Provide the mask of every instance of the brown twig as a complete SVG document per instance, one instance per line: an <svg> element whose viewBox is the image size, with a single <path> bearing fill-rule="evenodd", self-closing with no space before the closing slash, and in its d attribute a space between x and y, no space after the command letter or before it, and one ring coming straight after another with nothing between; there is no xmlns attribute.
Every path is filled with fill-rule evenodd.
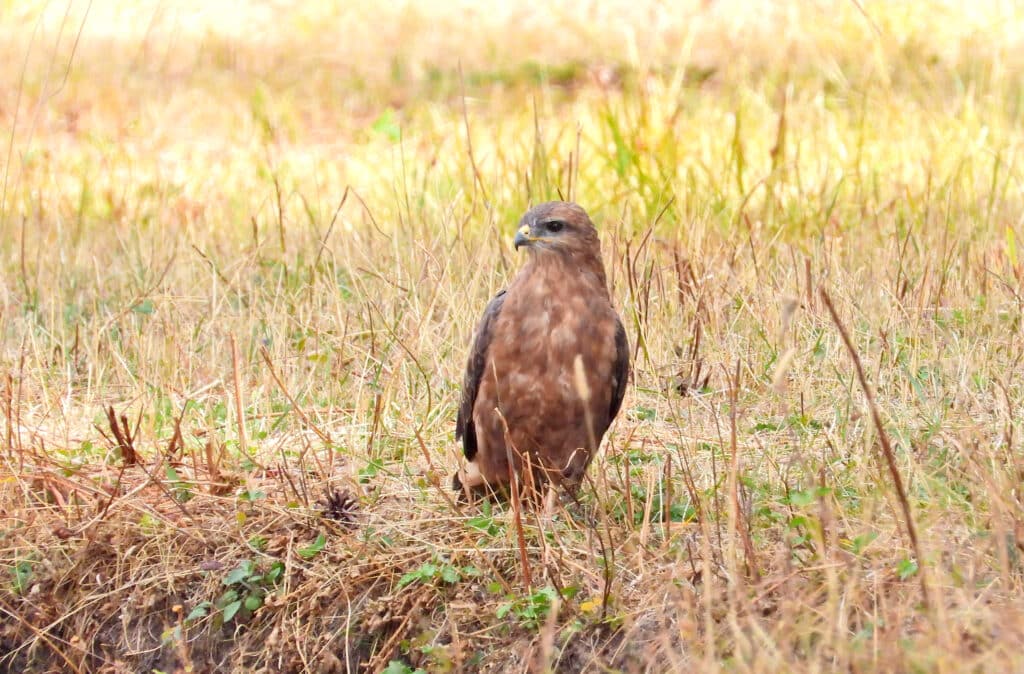
<svg viewBox="0 0 1024 674"><path fill-rule="evenodd" d="M503 427L506 450L508 470L511 492L511 504L513 511L515 525L524 585L527 592L532 591L532 576L526 549L526 544L522 521L521 511L522 507L519 480L515 473L513 454L516 450L513 446L507 422L501 411L496 406L494 410ZM531 466L523 465L521 473L532 474Z"/></svg>
<svg viewBox="0 0 1024 674"><path fill-rule="evenodd" d="M437 478L437 471L431 458L430 453L419 429L415 430L415 436L427 463L430 476L429 480L432 484L455 512L460 512L461 509L442 484L440 484Z"/></svg>
<svg viewBox="0 0 1024 674"><path fill-rule="evenodd" d="M182 407L182 411L176 419L172 437L169 442L165 453L165 457L168 461L179 451L183 452L184 448L184 443L181 431L181 424L187 409L187 404Z"/></svg>
<svg viewBox="0 0 1024 674"><path fill-rule="evenodd" d="M924 559L918 537L912 511L890 441L886 432L871 388L868 383L859 355L825 288L820 288L820 294L853 362L859 382L868 404L876 431L879 437L887 467L896 490L905 521L908 536L919 565L923 599L926 609L930 609L930 595L924 565Z"/></svg>
<svg viewBox="0 0 1024 674"><path fill-rule="evenodd" d="M311 428L322 441L329 446L333 444L329 435L320 429L310 420L285 386L277 374L267 351L265 347L261 346L260 352L262 357L267 365L271 375L275 382L286 397L304 424Z"/></svg>
<svg viewBox="0 0 1024 674"><path fill-rule="evenodd" d="M6 425L6 434L5 445L8 452L13 455L14 451L13 438L13 378L9 372L6 377L6 384L4 392L4 398Z"/></svg>
<svg viewBox="0 0 1024 674"><path fill-rule="evenodd" d="M282 255L286 254L286 236L284 220L284 206L280 181L277 172L273 171L273 183L275 190L275 199L278 218L279 230L279 239Z"/></svg>
<svg viewBox="0 0 1024 674"><path fill-rule="evenodd" d="M756 582L760 580L755 550L750 535L748 524L744 519L739 497L739 460L737 420L738 391L740 384L740 360L737 360L734 374L729 383L729 390L730 412L729 418L730 426L730 464L728 480L730 495L730 507L736 534L740 537L744 549L745 565L749 574L753 576Z"/></svg>
<svg viewBox="0 0 1024 674"><path fill-rule="evenodd" d="M341 199L334 213L327 230L321 241L313 266L314 270L318 268L321 260L322 255L326 247L341 210L346 203L350 190L350 186L346 186Z"/></svg>
<svg viewBox="0 0 1024 674"><path fill-rule="evenodd" d="M112 406L106 409L106 414L110 428L119 451L124 465L135 465L139 463L139 458L134 445L135 438L132 434L128 425L126 415L122 414L120 418L120 427L118 418ZM100 429L99 430L106 437L105 433Z"/></svg>
<svg viewBox="0 0 1024 674"><path fill-rule="evenodd" d="M238 439L240 452L244 455L248 455L247 440L243 407L243 391L241 382L240 365L240 359L235 335L231 332L230 337L230 345L232 358L233 374L233 379L235 394L234 398L235 405Z"/></svg>
<svg viewBox="0 0 1024 674"><path fill-rule="evenodd" d="M468 117L468 113L466 102L465 84L461 60L458 67L461 91L461 102L463 119L466 136L467 148L467 154L473 171L474 179L474 186L479 188L485 204L489 202L489 198L476 162L472 144L471 132Z"/></svg>

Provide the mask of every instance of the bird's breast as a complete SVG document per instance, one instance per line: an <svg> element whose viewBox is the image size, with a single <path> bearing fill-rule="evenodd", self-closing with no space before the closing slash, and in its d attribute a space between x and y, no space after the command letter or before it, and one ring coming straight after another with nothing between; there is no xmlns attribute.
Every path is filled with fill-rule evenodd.
<svg viewBox="0 0 1024 674"><path fill-rule="evenodd" d="M578 399L575 377L575 361L579 357L589 379L597 381L610 376L609 365L615 357L614 331L615 318L608 301L581 293L571 292L539 297L522 296L514 309L506 314L510 317L518 315L519 319L502 326L499 350L508 373L503 385L511 400L522 394L542 394L546 400L564 404Z"/></svg>

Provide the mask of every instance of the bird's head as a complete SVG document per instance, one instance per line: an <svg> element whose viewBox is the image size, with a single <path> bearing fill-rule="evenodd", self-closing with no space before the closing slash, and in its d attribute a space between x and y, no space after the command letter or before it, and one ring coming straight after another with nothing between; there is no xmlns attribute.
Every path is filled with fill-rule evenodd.
<svg viewBox="0 0 1024 674"><path fill-rule="evenodd" d="M550 253L600 255L600 246L597 231L585 210L573 202L553 201L541 204L529 210L521 219L514 240L514 248L526 247L534 254Z"/></svg>

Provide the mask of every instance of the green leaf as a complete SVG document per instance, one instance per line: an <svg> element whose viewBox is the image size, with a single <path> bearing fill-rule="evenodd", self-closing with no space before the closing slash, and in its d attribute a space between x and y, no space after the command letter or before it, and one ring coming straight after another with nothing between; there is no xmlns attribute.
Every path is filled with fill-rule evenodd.
<svg viewBox="0 0 1024 674"><path fill-rule="evenodd" d="M273 563L265 576L267 581L271 584L276 584L283 573L285 568L283 562L278 561Z"/></svg>
<svg viewBox="0 0 1024 674"><path fill-rule="evenodd" d="M401 130L395 119L394 109L388 108L373 122L372 127L373 131L384 136L393 142L398 142L401 135Z"/></svg>
<svg viewBox="0 0 1024 674"><path fill-rule="evenodd" d="M634 162L634 153L627 145L619 127L618 121L615 116L609 114L605 118L615 146L615 154L613 167L620 178L624 177L627 170Z"/></svg>
<svg viewBox="0 0 1024 674"><path fill-rule="evenodd" d="M915 575L919 569L917 562L909 559L902 559L897 566L897 573L900 579L901 580L905 580Z"/></svg>
<svg viewBox="0 0 1024 674"><path fill-rule="evenodd" d="M246 597L244 604L245 608L250 611L255 611L263 605L263 597L258 594L251 594Z"/></svg>
<svg viewBox="0 0 1024 674"><path fill-rule="evenodd" d="M465 523L468 527L476 530L489 536L494 536L501 530L494 522L492 517L482 515L470 519Z"/></svg>
<svg viewBox="0 0 1024 674"><path fill-rule="evenodd" d="M30 562L24 561L17 564L12 570L13 582L12 582L15 593L22 594L29 589L29 584L32 574L32 566Z"/></svg>
<svg viewBox="0 0 1024 674"><path fill-rule="evenodd" d="M228 573L222 581L224 585L232 585L243 582L253 575L254 565L251 560L244 560L238 566Z"/></svg>
<svg viewBox="0 0 1024 674"><path fill-rule="evenodd" d="M788 499L783 500L793 506L800 507L807 506L813 503L816 497L816 490L812 489L805 490L797 490L790 492Z"/></svg>
<svg viewBox="0 0 1024 674"><path fill-rule="evenodd" d="M401 588L406 586L418 580L420 580L421 576L418 572L410 572L405 574L399 579L398 583L398 587Z"/></svg>
<svg viewBox="0 0 1024 674"><path fill-rule="evenodd" d="M688 504L680 503L673 503L670 507L669 517L672 522L681 522L694 520L696 516L696 511L694 507Z"/></svg>
<svg viewBox="0 0 1024 674"><path fill-rule="evenodd" d="M848 542L846 546L853 554L858 555L862 554L871 543L878 538L879 533L872 531L867 533L856 536L853 540Z"/></svg>
<svg viewBox="0 0 1024 674"><path fill-rule="evenodd" d="M383 467L383 463L378 459L374 459L369 462L365 468L361 469L358 474L360 483L365 483L369 481L369 479L375 477Z"/></svg>
<svg viewBox="0 0 1024 674"><path fill-rule="evenodd" d="M326 536L322 533L320 533L314 543L297 551L299 555L306 559L312 558L324 549L326 542Z"/></svg>
<svg viewBox="0 0 1024 674"><path fill-rule="evenodd" d="M415 571L407 573L400 578L398 587L402 587L418 580L430 580L437 574L438 570L437 566L430 562L425 562Z"/></svg>
<svg viewBox="0 0 1024 674"><path fill-rule="evenodd" d="M193 621L208 615L208 611L211 606L211 602L207 601L203 601L195 607L190 612L186 617L186 622Z"/></svg>
<svg viewBox="0 0 1024 674"><path fill-rule="evenodd" d="M571 585L563 588L561 593L563 598L569 600L573 599L580 591L580 587L576 585Z"/></svg>
<svg viewBox="0 0 1024 674"><path fill-rule="evenodd" d="M230 622L240 609L242 605L242 600L237 600L224 607L223 612L223 621L226 623Z"/></svg>
<svg viewBox="0 0 1024 674"><path fill-rule="evenodd" d="M441 572L441 577L443 581L449 584L454 584L460 581L461 577L457 569L451 566L445 566Z"/></svg>
<svg viewBox="0 0 1024 674"><path fill-rule="evenodd" d="M513 606L511 602L506 602L498 606L496 613L496 617L499 619L504 619L511 610Z"/></svg>
<svg viewBox="0 0 1024 674"><path fill-rule="evenodd" d="M165 629L161 635L161 641L164 646L180 641L182 636L182 630L181 625L175 625L174 627Z"/></svg>
<svg viewBox="0 0 1024 674"><path fill-rule="evenodd" d="M409 666L398 660L391 660L385 669L381 670L382 674L415 674L414 670Z"/></svg>
<svg viewBox="0 0 1024 674"><path fill-rule="evenodd" d="M655 409L646 407L639 406L634 409L634 413L637 419L645 421L653 420L657 417L657 413Z"/></svg>
<svg viewBox="0 0 1024 674"><path fill-rule="evenodd" d="M534 600L539 601L543 604L549 604L554 601L557 596L557 592L552 586L547 586L540 589L534 594Z"/></svg>
<svg viewBox="0 0 1024 674"><path fill-rule="evenodd" d="M148 315L152 314L154 311L154 305L153 301L149 299L146 299L132 307L132 311L139 314Z"/></svg>

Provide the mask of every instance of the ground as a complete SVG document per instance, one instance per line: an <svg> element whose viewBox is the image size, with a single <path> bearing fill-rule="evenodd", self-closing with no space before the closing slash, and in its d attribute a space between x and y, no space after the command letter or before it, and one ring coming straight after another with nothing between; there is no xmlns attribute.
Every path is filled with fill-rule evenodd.
<svg viewBox="0 0 1024 674"><path fill-rule="evenodd" d="M953 671L1024 670L1024 510L1022 277L1024 106L1024 14L1008 3L746 2L472 3L301 3L12 2L0 0L0 161L0 671ZM581 202L599 226L613 297L630 334L634 371L624 404L578 498L543 512L506 503L460 505L447 487L460 459L453 429L464 362L479 313L523 261L510 246L517 219L529 204L561 196Z"/></svg>

